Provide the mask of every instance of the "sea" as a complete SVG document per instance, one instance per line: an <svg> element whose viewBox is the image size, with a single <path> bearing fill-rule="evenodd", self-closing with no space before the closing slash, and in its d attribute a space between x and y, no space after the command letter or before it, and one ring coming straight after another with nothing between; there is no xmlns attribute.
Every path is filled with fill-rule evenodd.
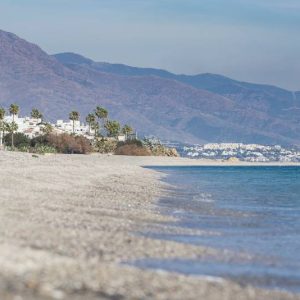
<svg viewBox="0 0 300 300"><path fill-rule="evenodd" d="M265 288L285 290L292 292L300 292L300 167L294 166L198 166L196 167L157 167L151 168L167 174L164 180L175 187L170 190L170 195L160 200L159 207L162 213L174 216L179 220L172 225L195 230L198 234L186 234L152 233L153 238L172 240L183 243L210 247L218 250L220 254L208 256L197 260L177 259L168 260L162 259L147 259L136 261L134 264L142 268L166 270L191 275L206 276L210 278L225 278L233 280L242 285L251 285Z"/></svg>

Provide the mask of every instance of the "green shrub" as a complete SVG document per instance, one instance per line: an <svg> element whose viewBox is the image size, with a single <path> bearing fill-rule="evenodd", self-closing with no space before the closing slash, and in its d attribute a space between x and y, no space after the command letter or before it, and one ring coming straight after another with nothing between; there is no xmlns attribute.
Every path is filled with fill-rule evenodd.
<svg viewBox="0 0 300 300"><path fill-rule="evenodd" d="M136 145L138 147L143 147L143 142L140 140L135 139L133 140L128 140L124 142L118 142L117 147L120 147L126 145Z"/></svg>
<svg viewBox="0 0 300 300"><path fill-rule="evenodd" d="M48 146L55 148L59 153L72 154L86 154L92 152L92 147L88 139L82 136L76 136L67 134L53 135L55 134L51 134L47 135L47 140Z"/></svg>
<svg viewBox="0 0 300 300"><path fill-rule="evenodd" d="M48 145L36 144L37 145L33 148L31 150L32 153L44 154L49 153L57 153L57 152L56 148L53 147Z"/></svg>
<svg viewBox="0 0 300 300"><path fill-rule="evenodd" d="M30 145L30 146L34 148L35 147L39 145L49 145L48 136L49 135L43 135L36 137L32 139L31 138Z"/></svg>
<svg viewBox="0 0 300 300"><path fill-rule="evenodd" d="M103 138L95 142L95 147L94 147L96 152L103 153L112 153L116 150L117 146L117 141Z"/></svg>
<svg viewBox="0 0 300 300"><path fill-rule="evenodd" d="M14 144L15 148L22 149L23 149L30 146L30 140L25 134L21 133L15 133L14 136ZM4 139L4 143L8 146L10 147L12 142L12 136L9 132L9 134L5 135Z"/></svg>
<svg viewBox="0 0 300 300"><path fill-rule="evenodd" d="M17 147L18 151L23 152L30 152L30 147L27 145L21 145L23 146L19 146L18 149Z"/></svg>
<svg viewBox="0 0 300 300"><path fill-rule="evenodd" d="M92 152L92 147L88 139L82 136L76 136L65 133L59 135L53 134L49 134L37 137L31 140L31 146L33 149L32 151L36 153L54 153L77 154L86 154Z"/></svg>
<svg viewBox="0 0 300 300"><path fill-rule="evenodd" d="M151 151L145 147L136 145L137 144L125 144L118 147L115 152L116 155L121 155L138 156L151 156Z"/></svg>

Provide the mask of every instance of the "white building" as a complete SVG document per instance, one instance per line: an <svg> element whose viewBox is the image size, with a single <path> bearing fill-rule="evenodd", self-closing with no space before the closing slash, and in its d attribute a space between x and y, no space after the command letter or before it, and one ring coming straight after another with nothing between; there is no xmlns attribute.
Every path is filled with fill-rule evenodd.
<svg viewBox="0 0 300 300"><path fill-rule="evenodd" d="M14 121L17 125L18 127L17 132L22 133L23 133L30 138L33 138L42 134L42 129L44 126L41 119L36 119L28 117L23 118L19 118L18 116L13 117L11 116L7 116L3 119L6 123L10 124Z"/></svg>
<svg viewBox="0 0 300 300"><path fill-rule="evenodd" d="M74 133L77 135L82 135L86 136L90 135L93 136L94 134L94 130L90 129L89 126L84 124L79 121L74 121ZM69 134L73 133L73 121L69 121L65 122L62 120L57 120L56 124L52 126L59 131L60 131L63 133L69 133Z"/></svg>
<svg viewBox="0 0 300 300"><path fill-rule="evenodd" d="M28 117L20 118L17 116L11 117L13 116L6 116L4 119L5 122L10 124L14 121L18 127L17 132L25 134L28 138L33 138L38 136L44 134L43 130L45 126L41 119L36 119ZM55 124L51 124L54 133L61 134L65 133L70 134L74 133L77 135L83 136L91 140L94 139L95 131L91 129L89 125L82 123L79 121L71 121L57 120ZM120 134L117 138L118 141L125 141L131 139L137 138L137 133L133 134L127 135Z"/></svg>
<svg viewBox="0 0 300 300"><path fill-rule="evenodd" d="M184 147L183 150L188 157L208 158L215 159L222 159L235 158L246 161L255 162L284 161L287 162L300 162L300 152L296 149L289 148L289 149L284 148L278 145L273 146L254 144L230 143L209 143L211 144L200 145L196 145L188 147Z"/></svg>

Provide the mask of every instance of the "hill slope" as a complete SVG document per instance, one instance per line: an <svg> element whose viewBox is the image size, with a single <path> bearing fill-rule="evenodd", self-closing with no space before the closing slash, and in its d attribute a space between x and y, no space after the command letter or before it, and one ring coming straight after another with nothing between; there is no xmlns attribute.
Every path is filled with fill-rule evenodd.
<svg viewBox="0 0 300 300"><path fill-rule="evenodd" d="M75 54L61 54L54 57L50 56L38 47L10 33L0 31L0 105L7 107L10 103L15 102L21 106L24 114L29 112L32 107L36 107L42 110L48 119L67 118L69 112L75 109L81 112L83 117L97 105L104 105L110 110L112 118L117 118L124 122L129 122L143 134L152 134L171 140L179 140L187 142L209 142L220 141L298 144L300 139L299 117L297 113L297 108L299 101L296 94L276 88L270 87L271 91L266 87L263 91L253 95L253 84L249 88L245 82L241 88L238 82L232 81L225 83L215 75L199 75L195 84L189 76L171 74L162 70L133 68L127 66L98 63ZM220 90L218 85L224 85L230 87L230 94L226 89ZM232 93L234 86L239 86L239 92ZM215 81L217 86L211 86L211 76ZM277 90L275 99L273 89ZM280 96L279 90L284 96Z"/></svg>
<svg viewBox="0 0 300 300"><path fill-rule="evenodd" d="M247 83L234 80L220 75L212 74L186 75L177 75L163 70L147 68L139 68L118 64L98 63L77 54L71 53L64 53L53 55L56 59L65 65L71 67L75 65L85 66L100 72L126 76L156 76L162 78L170 79L178 81L196 88L209 91L213 93L218 94L233 100L238 103L258 110L263 111L275 116L285 115L285 110L297 107L300 109L300 92L296 93L273 86L267 85ZM298 114L299 110L294 112Z"/></svg>

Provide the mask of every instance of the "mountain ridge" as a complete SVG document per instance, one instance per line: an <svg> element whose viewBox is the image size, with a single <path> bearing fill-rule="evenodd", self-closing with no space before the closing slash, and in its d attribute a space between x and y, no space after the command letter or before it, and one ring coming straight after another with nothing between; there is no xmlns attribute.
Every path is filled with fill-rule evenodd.
<svg viewBox="0 0 300 300"><path fill-rule="evenodd" d="M129 74L138 75L142 75L143 71L147 75L149 75L149 72L160 77L164 76L159 74L164 74L165 76L184 77L192 78L203 77L213 77L217 79L222 79L240 84L245 85L269 88L273 88L291 93L300 93L300 91L293 91L280 87L270 84L253 83L245 81L241 81L231 78L227 76L213 73L200 73L192 75L189 75L181 73L177 74L163 69L146 67L136 67L120 63L116 63L98 62L79 54L72 52L65 52L61 53L52 54L57 60L64 64L87 64L92 65L107 66L106 71L110 73L117 72L118 74L123 73L123 75L131 75ZM121 70L116 69L118 68L122 68Z"/></svg>
<svg viewBox="0 0 300 300"><path fill-rule="evenodd" d="M134 68L124 65L113 66L107 63L98 63L76 54L49 55L39 47L16 36L0 30L0 106L7 106L15 101L23 109L22 113L27 114L33 106L41 109L50 120L62 118L66 119L71 110L81 111L82 119L99 104L108 108L113 119L120 119L122 123L129 122L143 134L152 134L169 140L193 143L216 142L242 142L275 143L295 145L300 142L299 112L300 91L293 93L273 87L256 88L247 86L237 87L235 82L224 83L219 77L208 75L197 77L196 83L179 76L163 70Z"/></svg>
<svg viewBox="0 0 300 300"><path fill-rule="evenodd" d="M161 69L145 68L141 68L133 67L121 64L112 64L100 62L95 62L80 55L72 53L64 53L62 54L55 54L54 57L64 64L69 66L76 65L85 65L95 70L112 74L127 76L157 76L162 78L175 80L199 89L206 90L233 100L245 102L249 105L249 100L255 100L252 106L257 104L257 98L263 98L268 100L267 106L264 111L269 107L269 113L274 113L274 102L278 107L276 108L284 108L288 102L290 107L295 106L300 108L300 92L295 92L291 91L271 85L250 83L239 81L220 75L208 73L193 75L178 75ZM79 59L81 63L78 62Z"/></svg>

